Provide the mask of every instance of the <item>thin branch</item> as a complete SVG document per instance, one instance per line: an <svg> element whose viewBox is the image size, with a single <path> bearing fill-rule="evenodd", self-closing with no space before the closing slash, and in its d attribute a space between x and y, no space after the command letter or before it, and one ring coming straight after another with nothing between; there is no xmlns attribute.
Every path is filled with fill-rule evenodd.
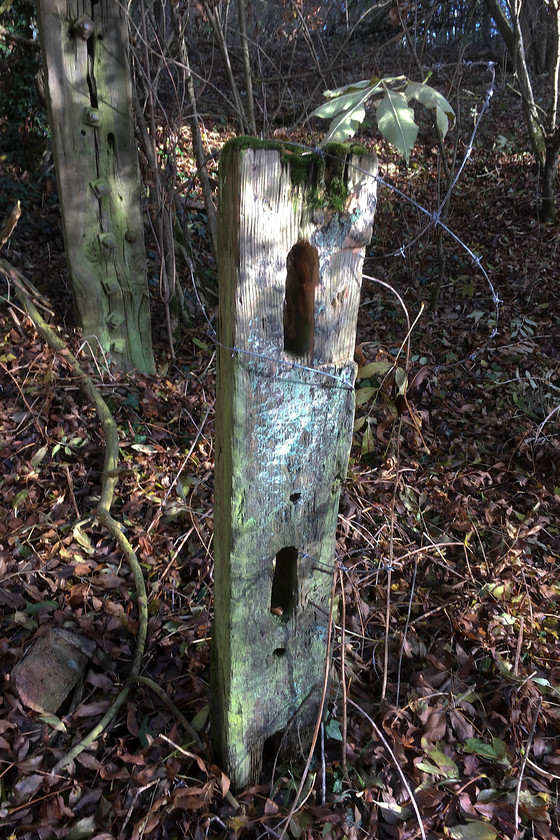
<svg viewBox="0 0 560 840"><path fill-rule="evenodd" d="M231 64L228 48L222 26L207 0L201 0L202 6L213 31L221 54L229 84L230 89L233 97L235 110L237 115L239 128L242 133L247 130L247 118Z"/></svg>
<svg viewBox="0 0 560 840"><path fill-rule="evenodd" d="M341 675L342 697L342 760L341 758L343 774L347 777L347 758L346 754L347 746L347 692L345 666L345 648L346 640L345 636L346 630L346 604L342 569L339 568L339 574L341 594Z"/></svg>
<svg viewBox="0 0 560 840"><path fill-rule="evenodd" d="M397 707L399 703L402 661L407 635L411 621L411 615L416 582L418 563L418 557L415 558L413 576L410 588L410 594L406 620L401 643L399 655L396 694L395 703Z"/></svg>
<svg viewBox="0 0 560 840"><path fill-rule="evenodd" d="M160 733L159 737L168 743L179 753L185 757L195 761L199 761L198 756L186 750L181 746L173 741L163 733ZM241 806L237 800L233 797L232 793L228 789L223 798L237 811L241 810ZM146 684L151 683L151 680L147 680ZM149 686L153 689L154 684Z"/></svg>
<svg viewBox="0 0 560 840"><path fill-rule="evenodd" d="M283 826L278 840L283 840L292 819L296 811L304 803L298 803L307 779L319 733L322 722L325 702L329 680L328 679L330 664L332 639L333 613L334 601L336 586L336 573L333 571L333 576L330 603L330 607L327 628L327 648L325 656L325 667L322 691L318 709L316 722L306 764L301 777L300 783L296 792L292 806L288 815L283 822Z"/></svg>
<svg viewBox="0 0 560 840"><path fill-rule="evenodd" d="M255 120L254 101L251 66L249 52L249 46L246 21L247 10L245 0L238 0L238 17L241 41L246 99L246 111L249 128L253 135L257 133Z"/></svg>
<svg viewBox="0 0 560 840"><path fill-rule="evenodd" d="M396 460L395 477L392 497L390 507L389 555L387 567L387 575L385 617L384 657L383 668L383 677L381 695L381 700L384 701L386 696L388 677L390 616L392 572L394 557L394 540L395 510L396 498L399 482L400 448L400 441L402 425L402 415L398 421L396 448Z"/></svg>
<svg viewBox="0 0 560 840"><path fill-rule="evenodd" d="M40 52L40 44L38 39L30 39L11 33L5 26L0 26L0 39L17 44L21 46L35 50Z"/></svg>
<svg viewBox="0 0 560 840"><path fill-rule="evenodd" d="M52 770L53 775L58 773L99 737L116 715L120 707L124 704L139 673L147 635L148 618L146 589L141 567L136 557L134 550L122 530L121 525L109 514L118 477L119 440L117 426L102 396L76 358L68 349L65 344L46 323L31 300L17 287L17 294L30 319L41 336L54 351L63 353L64 359L78 378L84 393L94 404L104 432L106 444L100 502L97 509L98 520L104 525L118 543L126 557L129 564L137 596L139 618L136 648L129 676L123 687L102 719L87 735L56 763Z"/></svg>
<svg viewBox="0 0 560 840"><path fill-rule="evenodd" d="M560 8L557 3L555 7L551 5L551 12L555 17L555 31L552 39L553 47L555 51L554 60L554 65L552 73L552 87L549 129L550 134L554 133L556 129L556 125L558 106L560 78Z"/></svg>
<svg viewBox="0 0 560 840"><path fill-rule="evenodd" d="M407 779L394 753L385 737L380 729L369 715L356 703L349 698L348 701L353 707L365 717L375 731L392 760L397 771L410 798L411 803L417 819L420 831L421 837L426 840L426 835L423 827L422 818L417 804Z"/></svg>
<svg viewBox="0 0 560 840"><path fill-rule="evenodd" d="M519 814L519 808L522 783L527 762L529 757L538 719L542 706L542 698L539 697L531 728L524 753L523 760L520 768L516 791L514 814L514 823L517 836L520 836L519 823L520 819Z"/></svg>
<svg viewBox="0 0 560 840"><path fill-rule="evenodd" d="M16 226L21 215L21 207L19 199L14 206L0 233L0 249L2 248L9 238Z"/></svg>

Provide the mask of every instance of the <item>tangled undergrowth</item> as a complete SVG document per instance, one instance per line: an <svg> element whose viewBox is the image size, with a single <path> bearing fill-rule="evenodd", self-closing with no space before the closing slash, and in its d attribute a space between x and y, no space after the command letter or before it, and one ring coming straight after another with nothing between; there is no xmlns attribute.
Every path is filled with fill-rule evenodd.
<svg viewBox="0 0 560 840"><path fill-rule="evenodd" d="M485 258L501 300L498 324L486 282L453 245L448 253L448 280L434 309L415 324L408 363L402 353L407 321L390 291L365 282L359 326L361 365L358 379L355 441L339 515L333 676L322 734L301 799L286 829L293 838L454 838L462 840L532 836L551 840L560 835L560 646L559 641L560 493L558 425L560 341L557 266L558 226L542 229L531 214L534 181L526 158L515 150L515 121L499 130L510 138L508 149L477 150L454 199L450 225ZM88 367L118 426L120 463L113 509L141 563L148 596L148 636L141 669L196 729L198 741L150 684L139 680L110 727L61 772L50 770L103 717L129 675L138 629L137 591L118 544L95 518L103 472L104 440L94 406L84 397L64 352L55 352L42 341L16 300L4 298L0 312L0 573L0 644L4 690L0 700L0 827L21 840L67 837L122 838L280 837L307 756L281 763L257 786L230 796L227 778L213 760L207 719L213 578L212 547L215 354L202 322L185 335L172 365L160 346L158 376L152 379ZM84 681L55 717L30 711L20 702L10 675L32 644L51 627L70 628L96 643ZM365 270L398 288L413 317L428 294L436 266L435 244L426 244L399 262L379 259L400 244L395 230L411 213L381 193L374 245ZM61 256L48 265L32 243L37 234L28 218L6 254L47 293ZM430 205L435 185L413 162L412 173L394 172L396 182ZM76 334L66 327L62 333L73 352L87 365Z"/></svg>

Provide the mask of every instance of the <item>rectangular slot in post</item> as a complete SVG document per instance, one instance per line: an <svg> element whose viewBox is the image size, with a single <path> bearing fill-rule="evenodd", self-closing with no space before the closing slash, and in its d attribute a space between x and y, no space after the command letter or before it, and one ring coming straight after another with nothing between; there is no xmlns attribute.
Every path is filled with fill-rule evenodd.
<svg viewBox="0 0 560 840"><path fill-rule="evenodd" d="M287 271L285 293L284 324L284 349L286 353L299 357L312 353L314 344L315 318L314 314L315 304L315 290L319 282L319 262L317 249L308 242L297 242L288 253L286 264Z"/></svg>
<svg viewBox="0 0 560 840"><path fill-rule="evenodd" d="M279 616L287 618L292 616L296 605L298 583L297 578L297 570L298 550L293 545L282 549L275 555L270 609L273 614Z"/></svg>

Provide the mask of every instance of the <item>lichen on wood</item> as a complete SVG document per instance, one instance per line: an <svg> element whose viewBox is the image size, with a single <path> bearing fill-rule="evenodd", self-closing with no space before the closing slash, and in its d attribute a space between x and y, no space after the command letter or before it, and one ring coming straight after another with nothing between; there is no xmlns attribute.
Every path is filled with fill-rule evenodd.
<svg viewBox="0 0 560 840"><path fill-rule="evenodd" d="M225 146L220 166L219 235L219 346L216 425L215 536L215 617L212 648L212 713L214 746L235 788L258 780L264 742L292 722L298 732L314 722L322 689L339 495L347 467L353 421L354 345L364 249L371 235L376 196L374 156L356 156L338 147L335 158L342 161L344 209L335 209L327 203L325 158L317 153L291 154L285 146L240 138ZM304 242L316 253L318 278L313 303L313 341L293 349L285 340L284 306L290 250Z"/></svg>

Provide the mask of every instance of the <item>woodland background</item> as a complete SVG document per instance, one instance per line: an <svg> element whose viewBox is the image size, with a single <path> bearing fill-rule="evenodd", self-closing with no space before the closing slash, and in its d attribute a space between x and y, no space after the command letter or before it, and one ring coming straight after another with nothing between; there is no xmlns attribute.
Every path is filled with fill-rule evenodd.
<svg viewBox="0 0 560 840"><path fill-rule="evenodd" d="M139 681L110 726L61 773L50 770L105 714L129 675L139 623L138 590L114 537L96 520L106 443L96 410L80 388L65 351L54 352L37 334L3 272L0 311L0 663L4 684L0 702L0 826L4 836L21 838L253 838L288 836L314 838L555 838L560 836L560 672L559 619L560 519L558 222L542 220L541 168L530 140L520 69L481 2L361 5L309 2L131 4L130 29L139 123L145 125L158 153L150 158L139 135L157 376L125 374L87 355L74 319L41 84L32 5L19 2L1 5L0 205L4 219L18 199L23 213L1 254L50 302L46 318L91 375L118 425L121 464L113 506L141 565L148 598L148 638L141 666L175 708ZM427 110L408 166L367 119L357 139L378 153L382 178L399 192L380 186L373 241L366 260L364 282L359 324L355 439L339 517L333 682L325 724L300 803L285 826L307 756L277 761L272 750L262 784L231 797L224 774L213 762L207 721L209 654L212 620L212 507L215 352L208 326L216 307L216 266L199 168L193 152L188 82L192 82L212 198L221 146L234 134L252 131L316 148L327 123L305 118L322 100L323 90L373 76L403 75L420 82L426 74L458 114L455 127L441 144ZM31 644L53 626L74 628L97 643L83 686L55 716L39 716L23 707L9 678ZM554 92L558 13L555 2L526 3L524 54L538 114ZM176 270L172 289L162 289L158 218L167 208L174 225ZM435 227L417 205L436 211L466 154L468 159L441 217L456 238ZM247 30L255 107L251 117L240 45L240 19ZM177 708L193 724L197 739L176 716ZM150 89L138 78L150 65ZM233 94L226 58L240 97Z"/></svg>

